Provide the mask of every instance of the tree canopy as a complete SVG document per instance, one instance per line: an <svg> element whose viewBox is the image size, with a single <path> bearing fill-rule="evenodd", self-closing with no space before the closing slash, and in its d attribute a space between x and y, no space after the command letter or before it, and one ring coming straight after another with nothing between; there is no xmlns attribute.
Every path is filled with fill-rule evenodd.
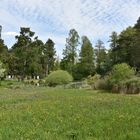
<svg viewBox="0 0 140 140"><path fill-rule="evenodd" d="M122 63L126 63L135 69L135 73L138 74L140 73L140 17L134 26L130 26L118 34L117 32L113 31L109 37L109 42L110 44L108 49L103 41L99 39L94 46L92 41L85 35L81 37L75 29L71 29L66 40L65 49L64 47L62 55L58 59L57 54L55 47L55 43L52 39L48 38L45 43L37 36L36 36L34 31L29 28L25 27L20 27L19 35L15 36L15 42L11 48L9 48L5 45L4 40L0 38L0 60L5 66L8 75L13 75L20 78L20 79L24 79L25 77L30 78L34 78L38 76L43 78L49 75L52 71L61 69L69 72L73 76L74 80L81 80L89 76L89 75L94 76L95 73L99 74L102 76L107 75L112 69L114 65Z"/></svg>

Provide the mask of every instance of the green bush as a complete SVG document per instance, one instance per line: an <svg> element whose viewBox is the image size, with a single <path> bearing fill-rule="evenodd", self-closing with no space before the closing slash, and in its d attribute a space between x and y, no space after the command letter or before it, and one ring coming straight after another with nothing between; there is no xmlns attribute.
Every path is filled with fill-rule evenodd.
<svg viewBox="0 0 140 140"><path fill-rule="evenodd" d="M113 93L117 93L132 94L139 94L140 92L140 78L138 77L134 77L136 76L132 77L131 79L126 79L128 80L121 81L117 84L113 84L112 87L112 91Z"/></svg>
<svg viewBox="0 0 140 140"><path fill-rule="evenodd" d="M95 76L90 76L92 75L88 76L87 80L86 78L88 84L90 85L93 90L94 88L94 90L98 88L96 83L100 80L101 76L98 74L93 75Z"/></svg>
<svg viewBox="0 0 140 140"><path fill-rule="evenodd" d="M136 94L140 93L140 78L138 77L134 77L130 79L123 82L122 83L122 84L125 89L126 90L122 92L124 93L131 94ZM122 90L122 86L119 87L121 87L120 90L121 91Z"/></svg>
<svg viewBox="0 0 140 140"><path fill-rule="evenodd" d="M123 93L134 94L139 93L140 82L139 78L138 78L134 76L135 74L134 70L128 65L124 63L120 64L118 64L114 66L109 76L109 85L111 86L112 92L117 93Z"/></svg>
<svg viewBox="0 0 140 140"><path fill-rule="evenodd" d="M92 89L97 90L108 90L109 89L108 78L106 75L103 79L99 74L95 74L94 76L90 76L87 78L87 82L89 86L90 85Z"/></svg>
<svg viewBox="0 0 140 140"><path fill-rule="evenodd" d="M58 71L53 71L46 79L46 83L50 86L64 85L70 83L73 79L71 75L66 71L60 70L56 70Z"/></svg>
<svg viewBox="0 0 140 140"><path fill-rule="evenodd" d="M0 86L1 84L1 80L4 78L6 70L4 69L3 64L0 60Z"/></svg>
<svg viewBox="0 0 140 140"><path fill-rule="evenodd" d="M98 89L103 90L109 90L110 88L108 81L108 77L106 75L105 77L100 79L101 80L98 80L96 84L98 88Z"/></svg>
<svg viewBox="0 0 140 140"><path fill-rule="evenodd" d="M114 65L114 66L109 77L109 81L112 86L120 83L125 80L130 79L134 76L135 72L134 71L130 66L125 63L120 64Z"/></svg>
<svg viewBox="0 0 140 140"><path fill-rule="evenodd" d="M117 93L132 94L139 94L140 92L140 78L138 77L133 77L133 78L122 81L118 84L114 84L112 87L112 92Z"/></svg>
<svg viewBox="0 0 140 140"><path fill-rule="evenodd" d="M39 86L41 83L40 82L41 80L34 79L30 79L28 80L24 80L24 84L27 85Z"/></svg>
<svg viewBox="0 0 140 140"><path fill-rule="evenodd" d="M38 81L39 85L44 86L45 86L45 80L41 79Z"/></svg>

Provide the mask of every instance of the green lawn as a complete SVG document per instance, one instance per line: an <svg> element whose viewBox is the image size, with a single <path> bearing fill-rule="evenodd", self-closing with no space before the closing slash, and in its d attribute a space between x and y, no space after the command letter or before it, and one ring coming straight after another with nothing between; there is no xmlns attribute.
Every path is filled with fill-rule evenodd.
<svg viewBox="0 0 140 140"><path fill-rule="evenodd" d="M0 89L0 140L68 140L72 139L79 140L140 140L140 95L122 95L105 93L101 93L96 91L86 90L70 89L72 90L64 89L57 89L33 87L22 87L22 89L10 89L2 87Z"/></svg>

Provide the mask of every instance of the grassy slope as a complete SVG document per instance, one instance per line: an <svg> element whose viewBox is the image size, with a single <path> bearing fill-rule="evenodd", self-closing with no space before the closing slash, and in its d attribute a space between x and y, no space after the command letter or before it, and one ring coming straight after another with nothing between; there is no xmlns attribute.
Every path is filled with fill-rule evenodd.
<svg viewBox="0 0 140 140"><path fill-rule="evenodd" d="M0 139L4 140L15 139L19 140L21 139L54 140L65 140L69 139L90 140L140 140L140 96L116 95L105 93L98 93L94 91L76 90L49 89L45 88L36 88L12 89L0 88Z"/></svg>

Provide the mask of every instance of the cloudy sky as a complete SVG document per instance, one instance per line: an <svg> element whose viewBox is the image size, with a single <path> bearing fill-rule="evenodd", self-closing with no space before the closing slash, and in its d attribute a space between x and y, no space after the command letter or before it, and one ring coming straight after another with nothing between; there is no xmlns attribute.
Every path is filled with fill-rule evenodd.
<svg viewBox="0 0 140 140"><path fill-rule="evenodd" d="M98 39L102 39L107 46L108 38L112 31L117 31L118 33L130 25L134 25L140 15L140 0L0 0L0 25L3 25L2 37L5 41L5 44L10 48L15 41L14 37L19 31L20 27L31 27L31 30L36 32L36 35L45 42L48 38L52 38L54 40L58 54L61 55L62 50L65 46L65 39L68 35L68 33L71 28L75 28L78 32L80 36L87 35L94 45Z"/></svg>

